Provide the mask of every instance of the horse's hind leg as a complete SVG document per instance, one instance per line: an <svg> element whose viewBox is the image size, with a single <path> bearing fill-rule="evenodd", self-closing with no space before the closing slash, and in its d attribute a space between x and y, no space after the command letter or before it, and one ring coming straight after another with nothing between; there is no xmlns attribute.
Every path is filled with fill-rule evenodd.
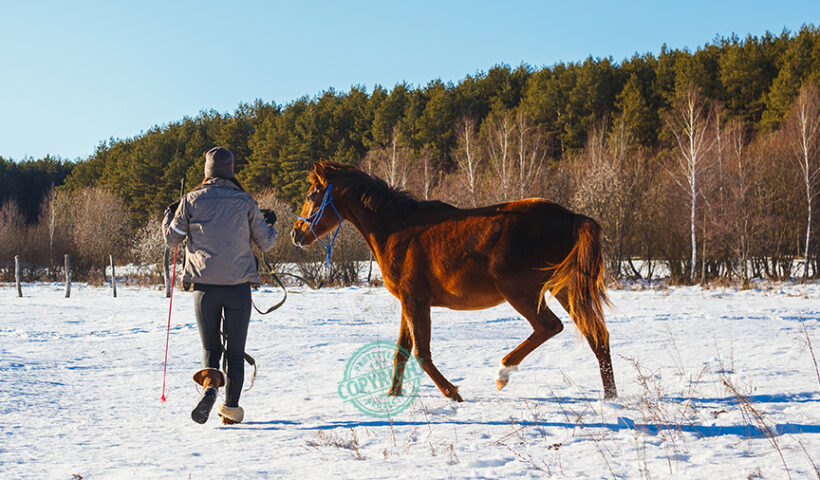
<svg viewBox="0 0 820 480"><path fill-rule="evenodd" d="M608 340L596 344L593 338L587 336L587 340L595 355L599 363L600 372L604 389L604 399L611 400L617 398L617 391L615 383L609 344Z"/></svg>
<svg viewBox="0 0 820 480"><path fill-rule="evenodd" d="M412 346L412 337L407 319L403 311L402 314L401 323L396 352L394 358L394 365L391 389L390 388L389 396L398 396L402 394L402 389L403 375L406 363L409 357Z"/></svg>
<svg viewBox="0 0 820 480"><path fill-rule="evenodd" d="M600 373L604 389L604 398L608 400L617 398L617 391L614 376L609 344L608 340L604 341L596 342L594 337L586 336L587 341L596 357L599 364ZM557 297L564 309L568 312L570 311L568 301L565 292L561 292Z"/></svg>
<svg viewBox="0 0 820 480"><path fill-rule="evenodd" d="M459 402L463 401L458 392L458 388L448 381L439 371L432 362L430 344L431 332L430 309L429 304L402 301L403 315L407 320L413 343L413 353L423 369L445 396Z"/></svg>
<svg viewBox="0 0 820 480"><path fill-rule="evenodd" d="M502 289L502 293L510 304L529 321L534 331L530 336L502 359L496 380L496 386L499 391L508 383L510 371L515 371L522 360L536 348L552 337L561 332L563 328L562 323L558 317L544 305L539 310L538 306L540 293L535 293L527 295L516 292L506 292Z"/></svg>

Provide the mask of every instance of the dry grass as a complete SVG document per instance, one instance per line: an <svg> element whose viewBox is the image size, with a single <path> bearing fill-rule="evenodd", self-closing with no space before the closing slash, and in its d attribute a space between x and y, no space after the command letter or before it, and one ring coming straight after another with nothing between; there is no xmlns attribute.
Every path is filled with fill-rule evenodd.
<svg viewBox="0 0 820 480"><path fill-rule="evenodd" d="M751 426L755 426L762 431L772 446L777 452L780 458L787 476L790 480L792 478L782 450L777 439L776 430L772 429L764 418L763 414L755 407L748 397L737 389L726 374L721 373L721 379L724 386L737 398L740 409L746 424Z"/></svg>
<svg viewBox="0 0 820 480"><path fill-rule="evenodd" d="M333 431L318 430L315 434L313 439L306 440L306 446L312 448L318 449L326 447L350 450L354 459L359 460L364 460L365 458L360 451L360 445L357 433L354 428L350 428L350 432L349 437L342 436Z"/></svg>
<svg viewBox="0 0 820 480"><path fill-rule="evenodd" d="M805 323L804 319L801 317L800 319L801 327L805 337L806 345L810 353L813 363L814 368L817 375L818 385L820 385L820 369L818 369L818 364L816 356L813 347L812 341Z"/></svg>

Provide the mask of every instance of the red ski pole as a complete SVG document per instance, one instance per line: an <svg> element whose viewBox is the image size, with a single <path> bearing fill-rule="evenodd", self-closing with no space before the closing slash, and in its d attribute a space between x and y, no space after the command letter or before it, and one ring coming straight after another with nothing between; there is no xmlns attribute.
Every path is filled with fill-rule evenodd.
<svg viewBox="0 0 820 480"><path fill-rule="evenodd" d="M164 365L163 372L163 382L161 398L162 403L166 401L165 392L167 365L168 347L169 343L170 327L175 276L178 245L174 248L173 266L171 280L171 286L169 298L169 306L168 323L166 337L166 344ZM180 201L182 201L184 197L184 190L185 180L184 176L181 180L180 197ZM167 273L167 265L165 270Z"/></svg>
<svg viewBox="0 0 820 480"><path fill-rule="evenodd" d="M164 363L161 401L164 402L166 401L165 393L167 362L170 328L173 295L175 278L175 274L177 259L177 253L178 245L174 250L173 264L171 282L171 286L169 302L169 306L168 323L166 337L165 359Z"/></svg>

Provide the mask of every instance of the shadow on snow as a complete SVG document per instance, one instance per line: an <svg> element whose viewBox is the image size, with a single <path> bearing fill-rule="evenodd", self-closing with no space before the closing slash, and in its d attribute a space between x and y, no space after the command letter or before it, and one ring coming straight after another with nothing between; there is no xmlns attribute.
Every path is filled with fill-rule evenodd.
<svg viewBox="0 0 820 480"><path fill-rule="evenodd" d="M715 437L731 435L744 438L765 438L769 432L755 425L724 425L666 424L638 423L627 417L618 417L616 422L601 422L581 423L538 421L480 421L441 419L435 419L428 421L413 421L372 419L368 420L334 421L321 425L305 425L299 421L277 420L258 422L246 422L242 425L247 429L266 430L276 430L294 425L298 430L328 430L340 428L374 427L436 425L508 426L513 425L529 426L543 428L549 427L570 429L603 428L614 432L623 431L639 431L652 435L656 435L665 430L676 430L697 435L702 438ZM820 402L815 393L804 393L790 394L756 395L747 397L752 403L797 403ZM795 434L820 434L820 425L786 423L770 426L772 435ZM665 401L680 403L690 401L694 404L704 407L709 404L713 406L739 403L735 397L696 398L664 397ZM554 397L552 398L527 398L534 401L563 404L595 403L599 399L578 397Z"/></svg>

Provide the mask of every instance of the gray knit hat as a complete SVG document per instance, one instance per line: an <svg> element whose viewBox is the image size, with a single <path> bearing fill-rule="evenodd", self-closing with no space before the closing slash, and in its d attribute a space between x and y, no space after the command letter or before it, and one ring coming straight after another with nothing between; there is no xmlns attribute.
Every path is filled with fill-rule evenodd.
<svg viewBox="0 0 820 480"><path fill-rule="evenodd" d="M204 170L204 174L206 178L212 178L216 177L227 178L234 178L234 156L231 151L222 147L214 147L206 153L206 160Z"/></svg>

